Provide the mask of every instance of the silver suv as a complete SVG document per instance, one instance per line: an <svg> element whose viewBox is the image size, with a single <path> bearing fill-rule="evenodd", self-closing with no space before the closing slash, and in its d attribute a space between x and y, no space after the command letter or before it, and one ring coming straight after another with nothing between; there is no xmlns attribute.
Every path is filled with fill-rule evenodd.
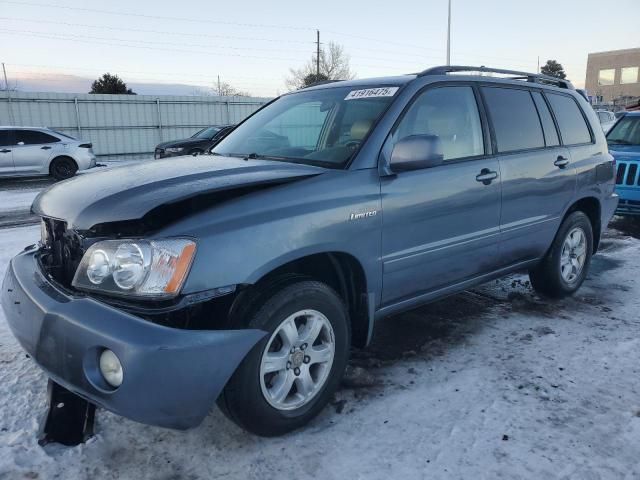
<svg viewBox="0 0 640 480"><path fill-rule="evenodd" d="M65 134L46 128L0 126L0 177L13 176L50 175L59 180L73 177L77 171L94 167L96 163L96 158L93 152L91 143L83 142Z"/></svg>

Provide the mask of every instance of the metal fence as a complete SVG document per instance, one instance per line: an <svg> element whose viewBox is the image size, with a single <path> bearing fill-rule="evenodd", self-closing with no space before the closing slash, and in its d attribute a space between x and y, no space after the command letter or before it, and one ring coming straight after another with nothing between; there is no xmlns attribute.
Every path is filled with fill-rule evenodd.
<svg viewBox="0 0 640 480"><path fill-rule="evenodd" d="M129 158L151 154L159 142L189 137L199 129L207 126L237 123L269 100L265 98L121 95L44 93L8 92L0 90L0 125L31 126L45 126L92 143L97 156L111 160Z"/></svg>

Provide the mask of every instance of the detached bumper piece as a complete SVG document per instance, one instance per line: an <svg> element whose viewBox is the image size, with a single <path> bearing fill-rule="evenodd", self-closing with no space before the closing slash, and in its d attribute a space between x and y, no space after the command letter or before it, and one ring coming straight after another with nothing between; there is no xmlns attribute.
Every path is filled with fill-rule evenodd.
<svg viewBox="0 0 640 480"><path fill-rule="evenodd" d="M266 333L260 330L187 330L161 326L85 296L74 296L52 284L42 273L37 262L38 251L34 248L18 255L10 263L2 286L1 299L8 325L23 348L54 383L50 395L51 407L44 425L42 441L76 442L90 434L94 412L92 404L141 423L176 429L187 429L197 426L208 413L222 389L245 356ZM107 350L113 351L121 363L124 379L117 388L107 383L100 369L100 355ZM65 405L56 410L58 404Z"/></svg>
<svg viewBox="0 0 640 480"><path fill-rule="evenodd" d="M48 410L41 424L38 440L39 445L43 446L52 443L58 443L68 446L75 446L85 442L94 435L95 405L82 398L49 379L47 391L48 395Z"/></svg>

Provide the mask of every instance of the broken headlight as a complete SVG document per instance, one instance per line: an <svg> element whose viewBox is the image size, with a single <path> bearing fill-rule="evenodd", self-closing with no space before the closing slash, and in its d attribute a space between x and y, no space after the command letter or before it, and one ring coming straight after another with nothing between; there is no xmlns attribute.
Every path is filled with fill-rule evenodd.
<svg viewBox="0 0 640 480"><path fill-rule="evenodd" d="M143 297L153 299L174 297L179 293L186 278L195 255L196 245L194 240L179 238L158 240L110 240L97 242L88 249L76 271L72 284L75 288L114 295Z"/></svg>

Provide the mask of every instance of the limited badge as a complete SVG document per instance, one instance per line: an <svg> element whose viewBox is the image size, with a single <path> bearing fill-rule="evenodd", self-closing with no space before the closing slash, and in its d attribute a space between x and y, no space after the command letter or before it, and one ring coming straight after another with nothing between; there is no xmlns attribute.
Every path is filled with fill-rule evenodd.
<svg viewBox="0 0 640 480"><path fill-rule="evenodd" d="M385 97L389 97L394 95L398 91L399 87L381 87L379 88L375 88L356 90L352 90L345 98L345 100L350 100L366 98Z"/></svg>

